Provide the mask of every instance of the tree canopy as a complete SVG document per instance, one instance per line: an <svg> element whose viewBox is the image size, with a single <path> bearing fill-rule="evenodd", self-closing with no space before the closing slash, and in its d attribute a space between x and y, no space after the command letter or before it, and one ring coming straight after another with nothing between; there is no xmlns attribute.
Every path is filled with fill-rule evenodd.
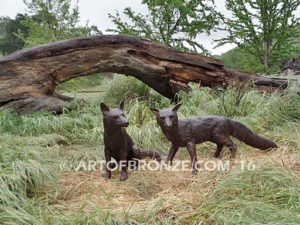
<svg viewBox="0 0 300 225"><path fill-rule="evenodd" d="M130 7L125 8L123 13L129 20L129 22L124 21L121 17L120 13L118 12L114 15L109 13L109 16L116 26L116 29L109 29L107 30L121 34L128 34L143 37L158 42L162 43L170 47L174 47L183 51L198 52L207 52L203 45L196 40L197 35L204 33L209 34L219 23L220 14L215 9L214 2L210 0L201 1L197 0L184 1L164 0L143 0L142 3L147 6L148 14L144 15L137 13Z"/></svg>
<svg viewBox="0 0 300 225"><path fill-rule="evenodd" d="M71 0L23 0L28 9L28 11L32 16L32 18L25 21L23 23L29 30L28 37L24 37L23 33L19 35L24 38L23 39L27 47L45 43L77 37L87 36L91 35L95 33L100 33L96 26L89 26L88 23L85 26L79 25L80 14L79 16L78 2L74 5Z"/></svg>
<svg viewBox="0 0 300 225"><path fill-rule="evenodd" d="M23 40L18 37L17 33L22 33L25 39L26 38L28 37L29 30L27 26L23 24L23 21L29 19L29 16L25 14L17 14L14 20L8 17L0 17L0 52L4 55L11 53L18 50L22 49L24 45L25 44Z"/></svg>
<svg viewBox="0 0 300 225"><path fill-rule="evenodd" d="M299 16L295 13L300 5L300 0L226 0L226 8L232 13L232 17L224 19L225 25L224 30L228 32L228 36L218 40L218 46L228 43L236 43L241 49L259 59L260 63L264 64L266 71L270 67L288 57L296 51L300 52L299 49L295 48L295 37L299 36L299 30L297 26L299 23Z"/></svg>

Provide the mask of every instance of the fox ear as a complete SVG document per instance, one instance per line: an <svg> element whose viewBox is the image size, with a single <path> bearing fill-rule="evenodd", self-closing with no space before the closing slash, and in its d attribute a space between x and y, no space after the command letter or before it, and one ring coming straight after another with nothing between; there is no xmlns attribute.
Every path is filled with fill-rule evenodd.
<svg viewBox="0 0 300 225"><path fill-rule="evenodd" d="M182 103L180 103L176 104L173 108L172 111L177 112L180 107L181 107Z"/></svg>
<svg viewBox="0 0 300 225"><path fill-rule="evenodd" d="M160 111L158 109L150 107L150 110L154 113L156 114Z"/></svg>
<svg viewBox="0 0 300 225"><path fill-rule="evenodd" d="M104 112L110 111L110 108L105 104L101 102L100 105L101 111Z"/></svg>
<svg viewBox="0 0 300 225"><path fill-rule="evenodd" d="M119 107L122 111L124 108L124 101L121 101L119 104Z"/></svg>

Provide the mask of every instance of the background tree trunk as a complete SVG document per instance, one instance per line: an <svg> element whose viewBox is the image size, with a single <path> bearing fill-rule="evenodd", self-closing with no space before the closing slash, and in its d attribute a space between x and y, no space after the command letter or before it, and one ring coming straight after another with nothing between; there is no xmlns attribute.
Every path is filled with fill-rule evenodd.
<svg viewBox="0 0 300 225"><path fill-rule="evenodd" d="M182 52L136 37L112 35L102 35L47 44L16 52L0 59L0 106L12 107L19 113L23 113L42 110L50 111L59 113L70 98L56 92L57 85L71 79L78 77L100 72L110 72L128 75L135 77L166 97L174 100L177 90L189 90L188 82L199 82L204 86L224 86L233 85L240 82L249 84L260 90L269 91L287 87L287 80L262 77L252 74L228 70L224 67L222 62L216 59L196 54Z"/></svg>
<svg viewBox="0 0 300 225"><path fill-rule="evenodd" d="M267 71L269 67L269 48L270 44L268 40L264 40L264 44L263 48L264 52L264 57L263 62L265 69L265 71Z"/></svg>

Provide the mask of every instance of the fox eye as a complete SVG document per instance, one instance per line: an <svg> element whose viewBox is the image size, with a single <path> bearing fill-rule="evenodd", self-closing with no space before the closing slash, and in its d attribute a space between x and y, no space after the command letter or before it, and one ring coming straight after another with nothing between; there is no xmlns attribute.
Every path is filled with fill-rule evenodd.
<svg viewBox="0 0 300 225"><path fill-rule="evenodd" d="M118 119L118 116L113 116L113 119Z"/></svg>
<svg viewBox="0 0 300 225"><path fill-rule="evenodd" d="M174 119L174 115L173 115L168 116L172 119L173 117Z"/></svg>
<svg viewBox="0 0 300 225"><path fill-rule="evenodd" d="M163 119L166 118L162 116L159 118Z"/></svg>

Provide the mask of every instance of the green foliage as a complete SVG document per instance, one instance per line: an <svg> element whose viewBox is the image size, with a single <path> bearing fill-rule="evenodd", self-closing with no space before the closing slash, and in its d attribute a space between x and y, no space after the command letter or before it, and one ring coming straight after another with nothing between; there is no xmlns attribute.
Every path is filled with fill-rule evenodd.
<svg viewBox="0 0 300 225"><path fill-rule="evenodd" d="M23 24L23 21L28 19L31 18L27 15L19 14L17 14L14 20L7 17L0 17L0 52L4 55L11 53L18 50L22 49L24 45L24 41L19 38L17 34L22 33L26 39L28 35L28 27Z"/></svg>
<svg viewBox="0 0 300 225"><path fill-rule="evenodd" d="M68 114L57 117L47 113L34 113L34 114L22 117L10 115L6 112L1 112L0 117L2 119L7 119L7 123L2 120L0 123L2 132L18 135L26 135L37 136L40 134L52 134L54 133L63 136L67 143L76 143L84 141L91 142L95 141L94 138L98 140L103 137L98 133L90 137L86 130L90 130L93 134L93 132L100 132L92 129L100 123L99 118L93 113L98 111L83 113L85 109L82 109L77 111L73 111ZM88 111L94 108L99 108L95 105L92 105L87 109Z"/></svg>
<svg viewBox="0 0 300 225"><path fill-rule="evenodd" d="M266 70L270 66L280 63L284 59L289 58L290 54L296 51L299 53L299 49L295 49L294 46L295 37L299 36L299 30L296 28L299 23L299 17L294 12L299 8L300 4L299 0L287 0L283 1L275 0L237 0L239 1L230 0L226 2L226 8L234 15L230 18L225 18L225 30L229 33L227 37L216 40L219 42L218 46L227 43L235 43L242 49L257 58L264 65Z"/></svg>
<svg viewBox="0 0 300 225"><path fill-rule="evenodd" d="M83 107L74 103L72 112L66 109L60 117L47 113L36 113L20 116L8 111L0 109L0 217L3 224L113 224L148 223L159 224L159 220L167 223L192 224L200 221L213 224L252 224L261 222L273 224L298 224L300 179L282 167L266 166L253 171L242 171L237 168L223 175L202 173L194 178L184 178L186 195L172 199L167 199L169 192L178 193L183 184L176 184L176 178L169 184L170 188L166 191L163 187L169 176L178 176L174 174L171 175L163 171L156 177L152 175L143 176L139 173L132 173L133 179L121 186L113 180L108 183L97 183L101 179L97 172L93 182L89 183L88 187L95 181L96 188L92 186L86 189L75 189L75 195L83 191L90 202L89 192L115 185L116 189L130 187L138 199L159 201L132 214L119 210L109 212L97 203L95 209L86 209L84 200L75 208L67 203L67 210L60 206L61 202L70 201L66 196L71 195L69 190L59 190L56 180L61 174L57 167L61 161L98 160L103 154L103 132L102 117L99 106L100 101L104 101L114 108L125 95L132 98L125 98L125 113L131 123L127 130L136 142L142 146L167 151L170 145L156 123L155 115L149 110L149 106L158 108L171 107L172 103L153 91L145 90L142 83L133 78L119 76L101 83L101 87L107 86L107 92L95 100L89 98ZM300 153L300 100L297 87L291 87L282 94L262 94L254 90L231 88L224 90L193 87L191 93L180 93L183 104L179 111L179 118L189 118L198 116L221 115L230 117L242 122L258 133L271 138L289 153ZM197 153L202 157L212 158L212 145L202 143ZM250 148L237 141L239 158L249 153ZM199 187L211 185L210 191L189 199L185 198L199 192ZM105 193L114 202L115 194ZM78 185L74 179L77 188L89 180L89 178ZM182 150L179 157L186 153ZM78 176L71 173L66 176ZM208 182L201 182L203 177ZM144 206L146 202L139 202Z"/></svg>
<svg viewBox="0 0 300 225"><path fill-rule="evenodd" d="M218 24L219 14L215 11L213 1L209 0L203 1L194 0L188 1L179 1L169 0L165 1L159 0L143 0L143 4L147 6L148 10L148 15L143 15L135 12L129 7L125 8L124 13L130 22L129 23L122 20L118 11L115 15L109 14L110 18L116 26L116 29L109 29L109 31L117 32L118 33L139 36L185 51L199 52L200 51L207 52L203 46L195 40L196 36L201 33L209 34L212 29Z"/></svg>
<svg viewBox="0 0 300 225"><path fill-rule="evenodd" d="M298 94L299 88L295 87L291 87L285 92L283 96L279 96L278 94L262 94L254 90L242 89L233 87L226 90L209 90L211 89L195 90L191 94L181 93L181 97L184 104L181 109L184 115L220 115L236 119L241 120L251 127L254 125L258 127L272 128L277 126L290 127L286 125L290 122L290 126L294 122L299 121L300 117L300 107L299 109L300 99Z"/></svg>
<svg viewBox="0 0 300 225"><path fill-rule="evenodd" d="M79 208L67 203L67 210L60 206L61 202L66 201L71 190L60 190L57 179L62 173L58 169L59 163L66 159L71 161L100 159L103 154L103 132L102 117L99 107L100 100L114 107L122 100L126 101L125 113L131 123L127 130L137 143L145 147L167 151L170 145L156 123L154 114L150 112L149 106L158 108L171 107L172 103L136 79L120 76L104 80L97 74L89 77L75 79L60 86L60 90L71 91L96 85L103 89L105 93L93 100L88 94L84 107L75 101L71 103L74 110L65 109L63 114L58 116L42 112L20 116L6 110L0 109L0 224L7 224L172 224L213 224L300 224L300 178L282 166L265 165L253 171L243 171L238 168L223 175L203 173L197 177L184 179L185 184L176 187L176 177L166 190L162 187L170 174L162 172L161 179L136 174L131 181L120 186L117 182L112 185L121 188L130 187L138 199L146 200L159 199L154 205L141 201L138 210L116 209L111 212L97 202L96 210L85 208L86 201L82 197ZM286 152L300 154L300 107L299 88L290 85L288 89L280 94L263 94L253 90L230 87L226 90L192 87L192 92L179 94L183 104L178 114L180 118L189 118L197 116L218 115L230 117L242 122L255 131L272 139ZM215 10L199 1L175 1L143 0L149 10L149 16L138 15L129 8L125 9L125 14L131 19L133 26L121 21L119 14L111 17L117 26L118 32L143 36L183 50L197 50L202 47L193 41L198 33L209 32L216 23L214 19ZM25 19L11 29L12 38L24 37L20 40L28 46L73 37L90 35L94 28L78 26L78 7L71 8L71 0L31 0L27 5L33 16ZM260 71L258 57L237 48L224 61L234 68L240 68L254 72ZM97 186L79 190L90 178L76 185L75 192L77 196L81 192L110 187L108 183L99 186L95 179ZM202 144L198 154L205 157L211 157L211 145ZM243 155L250 149L238 141L238 156ZM114 201L120 193L107 193L99 192ZM199 186L213 192L205 192L199 198ZM19 28L15 29L20 25L28 28L28 36ZM182 187L187 188L187 193L179 193ZM180 33L185 33L187 39L180 38ZM4 29L0 21L0 27L2 34ZM200 182L202 177L208 178L204 182ZM12 23L5 18L3 23ZM90 201L89 192L85 197ZM124 200L123 196L116 201ZM133 197L129 201L137 201ZM281 58L285 53L280 53ZM96 179L101 179L97 174ZM171 192L172 198L168 198Z"/></svg>
<svg viewBox="0 0 300 225"><path fill-rule="evenodd" d="M254 73L258 73L265 72L265 68L260 59L251 54L247 52L242 48L238 47L237 47L233 49L219 56L219 55L213 56L220 60L224 62L224 65L228 68L232 69L237 70ZM292 51L288 53L286 60L298 57L298 52L293 50L295 50L300 49L300 37L294 37L293 40L294 44L293 45L293 49ZM272 73L278 73L279 70L281 65L281 61L274 63L270 69L269 67L269 72ZM299 30L300 26L298 26Z"/></svg>
<svg viewBox="0 0 300 225"><path fill-rule="evenodd" d="M44 0L24 0L30 14L31 15L23 14L17 14L14 20L7 17L0 17L0 52L4 55L11 53L24 47L24 46L29 47L50 42L84 36L88 36L101 33L96 26L89 26L88 23L83 26L78 25L79 21L78 5L72 6L72 0L56 0L52 1Z"/></svg>
<svg viewBox="0 0 300 225"><path fill-rule="evenodd" d="M19 33L19 37L24 41L26 46L29 47L40 44L61 40L78 37L91 35L94 33L100 33L96 26L90 26L87 24L84 26L79 26L79 14L78 5L72 6L72 0L55 0L51 1L45 0L23 0L32 16L33 14L32 19L28 19L23 22L24 26L28 27L29 31L28 37L23 34L24 33Z"/></svg>
<svg viewBox="0 0 300 225"><path fill-rule="evenodd" d="M103 95L104 101L106 101L111 102L115 104L117 104L123 100L131 100L137 98L143 99L147 99L149 96L149 92L150 88L142 82L132 77L127 77L118 75L113 77L113 79L107 79L103 81L104 97Z"/></svg>
<svg viewBox="0 0 300 225"><path fill-rule="evenodd" d="M59 85L59 90L68 91L68 92L75 91L75 92L79 90L87 88L91 88L97 86L101 84L104 78L104 75L100 74L94 74L86 77L80 77L70 80Z"/></svg>
<svg viewBox="0 0 300 225"><path fill-rule="evenodd" d="M237 47L233 49L232 49L218 57L217 58L223 61L225 66L228 68L247 72L256 73L263 72L264 70L264 66L260 61L259 59L248 53L244 51L241 48Z"/></svg>

